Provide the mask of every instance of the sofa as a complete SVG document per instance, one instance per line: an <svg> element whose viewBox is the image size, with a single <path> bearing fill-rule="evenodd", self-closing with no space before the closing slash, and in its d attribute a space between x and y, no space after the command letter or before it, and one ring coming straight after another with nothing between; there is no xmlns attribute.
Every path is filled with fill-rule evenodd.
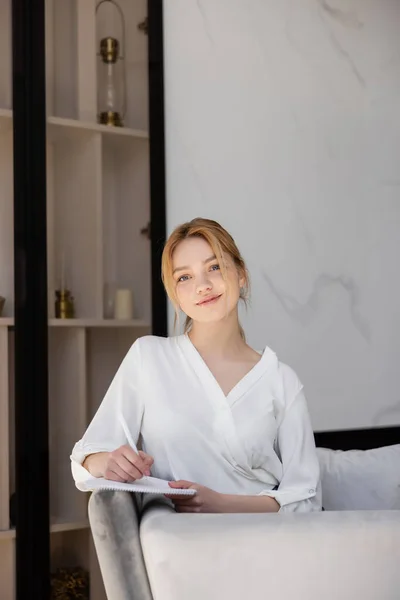
<svg viewBox="0 0 400 600"><path fill-rule="evenodd" d="M261 514L178 514L164 497L136 495L119 491L99 491L92 494L89 501L89 519L108 600L241 600L278 598L284 600L400 600L400 444L369 450L337 450L317 448L321 469L322 501L325 511L305 514L285 513Z"/></svg>

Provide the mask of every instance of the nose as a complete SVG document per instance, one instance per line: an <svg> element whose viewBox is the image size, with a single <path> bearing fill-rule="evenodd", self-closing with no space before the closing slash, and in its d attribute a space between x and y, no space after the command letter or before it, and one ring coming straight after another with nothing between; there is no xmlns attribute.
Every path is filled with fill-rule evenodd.
<svg viewBox="0 0 400 600"><path fill-rule="evenodd" d="M196 288L196 292L199 296L211 290L212 288L211 282L206 279L202 279L204 280L198 282Z"/></svg>

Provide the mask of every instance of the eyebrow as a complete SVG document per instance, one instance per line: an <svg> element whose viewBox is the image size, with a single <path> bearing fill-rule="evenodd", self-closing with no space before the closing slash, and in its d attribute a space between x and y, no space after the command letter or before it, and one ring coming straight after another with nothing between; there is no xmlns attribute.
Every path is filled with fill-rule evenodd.
<svg viewBox="0 0 400 600"><path fill-rule="evenodd" d="M175 273L179 271L191 269L190 268L189 266L183 266L174 269L172 274L174 275ZM210 262L211 262L217 258L215 257L217 256L213 255L202 262L204 263L202 264L206 264Z"/></svg>

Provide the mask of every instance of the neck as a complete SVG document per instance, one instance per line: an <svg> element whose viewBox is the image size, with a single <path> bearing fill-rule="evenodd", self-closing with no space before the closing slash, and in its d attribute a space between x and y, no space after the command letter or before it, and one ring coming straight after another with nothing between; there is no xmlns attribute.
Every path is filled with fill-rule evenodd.
<svg viewBox="0 0 400 600"><path fill-rule="evenodd" d="M209 323L193 322L192 327L188 335L191 341L200 353L215 356L223 356L230 355L243 348L246 344L241 336L237 310L222 321L215 323Z"/></svg>

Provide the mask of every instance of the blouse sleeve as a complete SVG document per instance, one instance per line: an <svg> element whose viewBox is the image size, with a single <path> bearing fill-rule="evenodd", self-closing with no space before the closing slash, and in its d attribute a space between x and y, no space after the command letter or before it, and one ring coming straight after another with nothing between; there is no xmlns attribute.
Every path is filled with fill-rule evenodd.
<svg viewBox="0 0 400 600"><path fill-rule="evenodd" d="M74 446L70 457L72 473L77 489L87 491L82 482L92 477L82 465L85 458L90 454L102 452L110 452L124 444L129 443L135 448L139 437L144 409L140 393L138 393L139 383L139 375L141 371L141 358L138 339L132 346L123 360L106 393L99 408L82 437Z"/></svg>
<svg viewBox="0 0 400 600"><path fill-rule="evenodd" d="M302 512L321 511L320 472L314 437L305 396L301 387L285 412L277 434L277 447L283 467L283 475L277 490L263 492L259 495L267 495L274 498L280 505L280 512Z"/></svg>

